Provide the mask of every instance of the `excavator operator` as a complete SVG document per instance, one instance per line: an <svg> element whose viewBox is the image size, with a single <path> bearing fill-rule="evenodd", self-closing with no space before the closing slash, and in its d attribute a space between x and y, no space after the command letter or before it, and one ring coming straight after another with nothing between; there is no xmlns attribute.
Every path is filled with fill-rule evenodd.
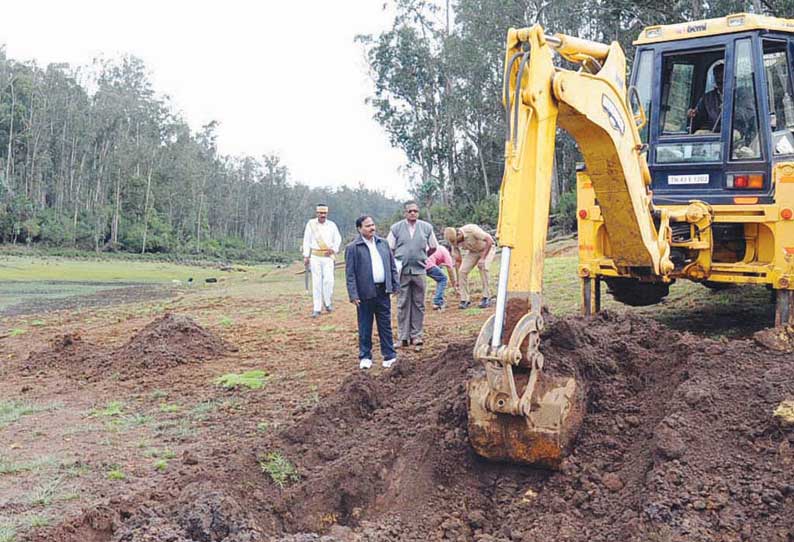
<svg viewBox="0 0 794 542"><path fill-rule="evenodd" d="M721 128L720 123L722 115L724 63L720 60L713 68L714 88L705 93L697 103L694 108L688 110L688 115L691 120L691 132L696 133L700 131L713 132L719 132Z"/></svg>

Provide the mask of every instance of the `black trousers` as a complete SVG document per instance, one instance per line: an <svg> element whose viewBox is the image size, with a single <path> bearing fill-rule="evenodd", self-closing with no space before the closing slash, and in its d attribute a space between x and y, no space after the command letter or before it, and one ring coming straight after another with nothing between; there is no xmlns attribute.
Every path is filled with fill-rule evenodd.
<svg viewBox="0 0 794 542"><path fill-rule="evenodd" d="M384 360L396 358L391 327L391 300L383 284L376 284L377 294L375 298L360 301L357 310L359 341L359 359L372 359L372 344L373 316L376 321L380 343L380 349Z"/></svg>

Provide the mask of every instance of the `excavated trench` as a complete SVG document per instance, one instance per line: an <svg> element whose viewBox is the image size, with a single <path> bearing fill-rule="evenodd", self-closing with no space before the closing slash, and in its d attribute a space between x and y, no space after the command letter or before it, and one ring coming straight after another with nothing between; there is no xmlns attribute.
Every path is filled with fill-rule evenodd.
<svg viewBox="0 0 794 542"><path fill-rule="evenodd" d="M113 498L77 517L36 534L33 540L142 542L146 541L211 542L340 540L579 541L794 541L794 453L791 449L794 432L777 424L771 414L778 402L794 396L791 354L772 351L751 340L716 340L675 332L649 319L604 313L593 319L567 318L548 322L541 346L549 366L573 368L588 388L588 412L573 451L559 473L486 462L475 456L467 443L465 381L480 369L471 362L471 344L453 344L432 360L406 361L380 374L356 373L300 420L270 436L219 444L209 454L214 461L184 467L167 475L157 487ZM259 468L258 460L276 450L295 463L300 478L280 488Z"/></svg>

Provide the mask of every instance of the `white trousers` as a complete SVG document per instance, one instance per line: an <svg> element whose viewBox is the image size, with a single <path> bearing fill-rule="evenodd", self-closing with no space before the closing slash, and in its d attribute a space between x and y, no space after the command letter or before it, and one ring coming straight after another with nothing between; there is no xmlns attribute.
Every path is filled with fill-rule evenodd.
<svg viewBox="0 0 794 542"><path fill-rule="evenodd" d="M328 307L332 306L334 281L334 259L329 257L324 257L311 255L310 260L310 268L312 276L313 296L313 311L318 312L322 310L323 306Z"/></svg>

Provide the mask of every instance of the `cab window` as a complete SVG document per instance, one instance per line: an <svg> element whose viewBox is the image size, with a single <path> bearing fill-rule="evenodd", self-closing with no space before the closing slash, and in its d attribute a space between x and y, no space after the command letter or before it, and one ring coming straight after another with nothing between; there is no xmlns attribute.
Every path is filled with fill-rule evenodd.
<svg viewBox="0 0 794 542"><path fill-rule="evenodd" d="M733 88L733 102L732 121L730 137L731 141L731 160L741 160L756 159L761 157L761 149L758 126L758 117L756 103L756 84L754 75L751 38L736 40L736 54L734 71L735 77Z"/></svg>
<svg viewBox="0 0 794 542"><path fill-rule="evenodd" d="M794 137L791 132L794 127L794 101L789 71L789 66L786 41L764 40L763 45L764 71L767 83L767 97L770 115L769 121L772 132L773 152L776 155L794 154Z"/></svg>
<svg viewBox="0 0 794 542"><path fill-rule="evenodd" d="M668 54L663 56L662 75L662 90L659 119L661 140L656 149L656 163L705 162L718 162L722 160L722 147L719 141L722 113L722 74L724 67L724 47L683 54ZM680 138L698 136L699 141L677 141L664 143L666 136Z"/></svg>
<svg viewBox="0 0 794 542"><path fill-rule="evenodd" d="M647 118L651 119L651 109L653 57L653 51L649 50L641 51L638 61L637 76L635 86L636 87L640 98L640 102L645 112ZM641 139L644 144L648 142L649 123L645 124L640 133Z"/></svg>
<svg viewBox="0 0 794 542"><path fill-rule="evenodd" d="M687 115L692 93L694 65L685 59L672 57L667 59L663 71L665 78L663 82L662 103L662 135L679 134L687 134Z"/></svg>

